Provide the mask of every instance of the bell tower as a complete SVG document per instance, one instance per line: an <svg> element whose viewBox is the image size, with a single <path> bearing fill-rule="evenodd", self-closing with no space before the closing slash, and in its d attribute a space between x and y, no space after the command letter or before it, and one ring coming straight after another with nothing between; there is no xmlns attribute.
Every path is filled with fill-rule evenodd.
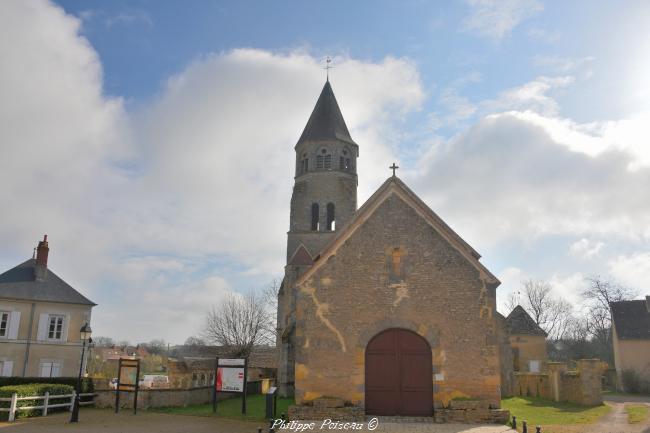
<svg viewBox="0 0 650 433"><path fill-rule="evenodd" d="M302 244L311 257L316 257L335 232L349 221L357 208L357 160L359 153L358 145L352 140L329 81L327 80L304 130L295 147L296 158L294 184L291 201L290 220L287 249L287 264L291 264L292 257L305 254L299 249Z"/></svg>

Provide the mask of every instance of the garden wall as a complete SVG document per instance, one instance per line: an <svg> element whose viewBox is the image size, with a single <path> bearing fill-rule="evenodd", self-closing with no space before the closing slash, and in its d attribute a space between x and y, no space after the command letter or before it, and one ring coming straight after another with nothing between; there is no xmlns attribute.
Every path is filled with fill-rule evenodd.
<svg viewBox="0 0 650 433"><path fill-rule="evenodd" d="M513 395L537 397L558 401L565 401L590 406L602 404L602 371L600 359L587 359L577 361L577 370L569 371L565 362L548 362L546 373L515 373L514 378Z"/></svg>
<svg viewBox="0 0 650 433"><path fill-rule="evenodd" d="M138 393L138 408L144 409L162 407L183 407L191 405L205 404L212 402L212 386L202 387L182 389L141 389ZM95 407L110 408L115 408L115 390L96 390ZM132 408L134 393L126 392L120 392L120 408ZM234 394L218 393L219 400L232 398Z"/></svg>

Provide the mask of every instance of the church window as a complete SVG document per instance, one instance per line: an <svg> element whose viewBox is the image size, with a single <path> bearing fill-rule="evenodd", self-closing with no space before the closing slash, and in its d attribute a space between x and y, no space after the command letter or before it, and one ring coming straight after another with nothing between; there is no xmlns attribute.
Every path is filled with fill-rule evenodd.
<svg viewBox="0 0 650 433"><path fill-rule="evenodd" d="M335 207L333 203L328 203L327 208L327 230L332 231L330 230L335 230Z"/></svg>
<svg viewBox="0 0 650 433"><path fill-rule="evenodd" d="M339 166L340 170L349 171L351 170L350 161L350 159L342 156L341 155L339 163L340 167Z"/></svg>
<svg viewBox="0 0 650 433"><path fill-rule="evenodd" d="M301 173L305 173L308 172L308 159L303 159L301 162Z"/></svg>
<svg viewBox="0 0 650 433"><path fill-rule="evenodd" d="M329 171L332 167L332 155L328 153L329 152L325 149L321 149L321 154L317 155L316 160L316 168L320 170L324 169Z"/></svg>
<svg viewBox="0 0 650 433"><path fill-rule="evenodd" d="M316 231L320 230L319 229L319 206L317 203L313 203L311 207L311 230Z"/></svg>

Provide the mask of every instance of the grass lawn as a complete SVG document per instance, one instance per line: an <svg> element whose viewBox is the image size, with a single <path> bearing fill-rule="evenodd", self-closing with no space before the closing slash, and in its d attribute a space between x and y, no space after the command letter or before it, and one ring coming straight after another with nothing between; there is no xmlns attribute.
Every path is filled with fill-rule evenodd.
<svg viewBox="0 0 650 433"><path fill-rule="evenodd" d="M502 408L510 410L511 416L517 416L518 431L521 431L522 421L527 421L528 426L531 427L538 425L543 426L542 431L546 432L561 431L551 426L565 426L573 424L588 424L596 421L611 410L611 406L603 405L592 407L587 407L565 402L556 402L538 398L526 397L512 397L502 400Z"/></svg>
<svg viewBox="0 0 650 433"><path fill-rule="evenodd" d="M184 407L153 408L149 411L181 415L199 416L216 416L226 418L248 420L265 420L265 395L249 395L247 398L247 415L241 414L241 399L240 397L219 401L217 407L217 414L214 415L212 411L212 404L197 405ZM277 397L277 416L287 412L288 407L293 403L293 399Z"/></svg>
<svg viewBox="0 0 650 433"><path fill-rule="evenodd" d="M625 406L625 410L628 416L628 423L640 423L644 421L649 417L650 413L650 409L644 405L639 405L629 404Z"/></svg>

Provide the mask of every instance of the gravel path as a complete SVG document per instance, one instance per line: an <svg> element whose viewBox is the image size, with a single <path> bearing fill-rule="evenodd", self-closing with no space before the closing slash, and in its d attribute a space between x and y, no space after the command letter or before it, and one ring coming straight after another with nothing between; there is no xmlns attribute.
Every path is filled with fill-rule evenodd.
<svg viewBox="0 0 650 433"><path fill-rule="evenodd" d="M142 411L135 416L126 410L116 415L111 410L91 409L83 409L80 414L80 422L76 424L69 424L69 413L59 413L44 417L21 419L13 423L0 422L0 433L18 432L23 433L63 433L76 432L121 433L257 433L258 427L262 427L262 423L246 421L228 420L218 418L172 415ZM320 423L316 423L313 430L306 431L334 432L355 431L390 433L498 433L513 432L509 427L490 425L489 426L422 423L402 423L380 421L374 430L369 429L366 422L363 430L351 430L320 429ZM297 430L277 429L278 433L295 433Z"/></svg>

